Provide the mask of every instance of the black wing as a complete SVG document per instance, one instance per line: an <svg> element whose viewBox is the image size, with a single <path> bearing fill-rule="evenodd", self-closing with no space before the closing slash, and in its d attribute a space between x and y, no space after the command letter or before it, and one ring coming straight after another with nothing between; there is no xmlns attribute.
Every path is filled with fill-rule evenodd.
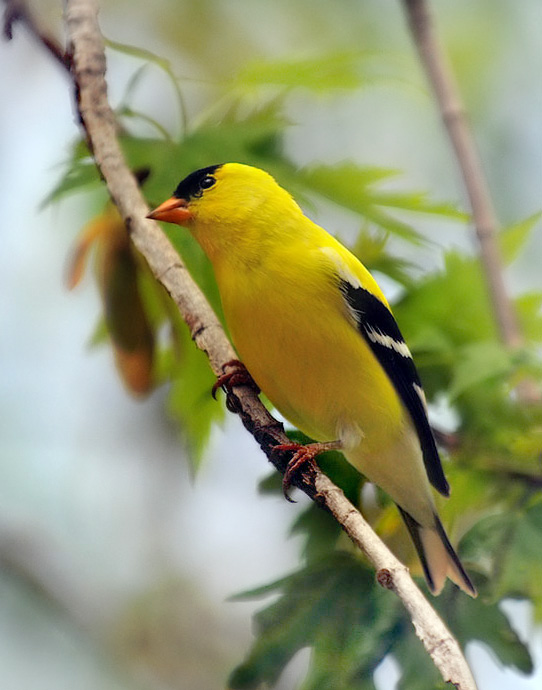
<svg viewBox="0 0 542 690"><path fill-rule="evenodd" d="M394 317L387 307L376 297L360 286L356 287L341 277L340 288L359 331L362 335L389 377L411 417L420 440L425 468L431 484L443 495L449 496L449 484L445 478L436 444L428 421L421 383L415 365Z"/></svg>

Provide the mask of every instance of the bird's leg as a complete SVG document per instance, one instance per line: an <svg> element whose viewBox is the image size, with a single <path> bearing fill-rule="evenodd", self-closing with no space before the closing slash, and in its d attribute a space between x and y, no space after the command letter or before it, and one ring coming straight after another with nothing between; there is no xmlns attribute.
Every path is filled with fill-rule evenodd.
<svg viewBox="0 0 542 690"><path fill-rule="evenodd" d="M314 443L305 445L296 443L278 444L273 447L273 452L295 451L288 463L284 473L282 485L285 498L289 501L293 502L288 493L294 474L298 472L302 467L313 462L314 458L321 453L330 450L340 450L342 447L342 443L339 439L335 441Z"/></svg>
<svg viewBox="0 0 542 690"><path fill-rule="evenodd" d="M216 400L216 393L219 388L223 388L226 393L234 386L247 386L253 389L258 393L261 393L259 388L245 366L241 361L235 359L227 362L222 366L223 370L229 367L230 371L224 373L218 377L212 388L212 396Z"/></svg>

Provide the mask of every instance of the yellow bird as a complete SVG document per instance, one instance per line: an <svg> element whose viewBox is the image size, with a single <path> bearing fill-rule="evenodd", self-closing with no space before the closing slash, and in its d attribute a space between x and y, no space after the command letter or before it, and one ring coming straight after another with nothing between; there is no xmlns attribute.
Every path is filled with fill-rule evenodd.
<svg viewBox="0 0 542 690"><path fill-rule="evenodd" d="M448 577L473 597L477 593L448 539L437 513L430 484L446 497L450 493L427 417L425 398L414 362L381 289L361 262L326 231L307 218L290 194L265 171L235 162L203 168L185 177L172 196L148 216L187 227L207 254L213 266L227 323L237 352L256 383L284 417L310 437L340 448L349 462L370 480L384 489L396 503L412 537L431 591L438 595Z"/></svg>

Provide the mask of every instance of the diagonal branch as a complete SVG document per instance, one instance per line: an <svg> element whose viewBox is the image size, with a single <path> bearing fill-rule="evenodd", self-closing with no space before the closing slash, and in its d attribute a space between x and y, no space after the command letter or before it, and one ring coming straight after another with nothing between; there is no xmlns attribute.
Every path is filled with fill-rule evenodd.
<svg viewBox="0 0 542 690"><path fill-rule="evenodd" d="M509 296L505 285L502 259L498 242L498 222L480 157L453 72L438 38L428 0L403 0L404 6L412 36L433 91L457 160L469 200L482 263L495 318L502 342L510 348L518 348L524 345L524 340L513 304ZM524 402L540 401L541 393L531 380L524 380L518 387L518 393Z"/></svg>
<svg viewBox="0 0 542 690"><path fill-rule="evenodd" d="M119 209L136 247L145 258L154 274L170 294L188 325L196 345L208 355L211 367L217 375L223 372L225 363L234 358L235 354L223 331L217 318L167 238L155 223L145 219L148 208L140 193L137 183L127 167L118 143L115 118L107 100L104 46L97 19L98 9L96 0L67 0L65 17L72 58L71 66L79 115L97 165L113 200ZM341 491L314 465L294 483L310 497L332 513L345 531L367 556L378 570L377 578L382 585L394 591L401 599L410 616L416 631L445 681L449 681L461 690L475 690L476 686L458 644L412 580L406 567L395 558ZM245 426L253 435L267 456L280 472L284 471L285 461L274 456L272 450L275 445L288 442L281 425L270 415L251 388L238 385L228 396L228 407L239 414Z"/></svg>

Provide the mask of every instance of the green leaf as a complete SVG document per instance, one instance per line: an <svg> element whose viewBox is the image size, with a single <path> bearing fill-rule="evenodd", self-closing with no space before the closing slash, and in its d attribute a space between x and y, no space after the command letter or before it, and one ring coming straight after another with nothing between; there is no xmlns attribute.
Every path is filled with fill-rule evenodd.
<svg viewBox="0 0 542 690"><path fill-rule="evenodd" d="M398 636L397 641L393 648L392 656L398 664L401 675L397 685L397 690L441 690L450 690L449 685L445 684L440 674L436 668L420 640L405 627L403 634Z"/></svg>
<svg viewBox="0 0 542 690"><path fill-rule="evenodd" d="M359 234L351 250L364 264L371 272L379 272L386 275L405 287L410 287L413 283L413 274L415 269L415 265L409 261L390 253L387 249L389 234L382 232L370 232L364 229Z"/></svg>
<svg viewBox="0 0 542 690"><path fill-rule="evenodd" d="M470 388L490 380L503 379L512 371L512 360L510 354L503 345L494 341L483 342L466 345L458 352L452 380L448 393L449 397L453 400Z"/></svg>
<svg viewBox="0 0 542 690"><path fill-rule="evenodd" d="M370 79L369 73L366 67L369 58L375 57L367 53L352 52L346 53L338 53L334 53L305 58L272 61L266 60L253 61L241 70L234 81L234 87L245 89L260 87L278 86L287 89L302 87L319 93L347 89L357 89Z"/></svg>
<svg viewBox="0 0 542 690"><path fill-rule="evenodd" d="M369 568L349 554L336 552L275 584L272 589L266 588L265 593L279 593L279 599L256 615L257 638L247 659L231 675L228 686L236 690L258 688L263 683L273 684L277 682L286 665L300 649L309 646L313 651L313 662L308 676L303 683L303 690L366 690L372 687L372 675L378 662L388 651L396 631L398 608L397 600L375 584L374 574Z"/></svg>
<svg viewBox="0 0 542 690"><path fill-rule="evenodd" d="M535 614L538 620L542 619L542 582L540 576L540 553L542 553L542 497L537 494L528 502L522 501L513 510L507 506L480 520L462 540L464 558L476 565L477 569L487 577L488 587L492 593L494 600L510 597L528 598L535 604ZM527 665L518 663L514 664L522 670L528 670ZM516 485L517 490L522 485Z"/></svg>
<svg viewBox="0 0 542 690"><path fill-rule="evenodd" d="M94 348L92 347L100 346L107 342L108 338L108 332L105 320L102 316L97 322L91 335L88 342L89 347Z"/></svg>
<svg viewBox="0 0 542 690"><path fill-rule="evenodd" d="M518 296L514 302L520 321L522 331L525 335L526 339L538 343L542 342L542 292L532 292Z"/></svg>
<svg viewBox="0 0 542 690"><path fill-rule="evenodd" d="M503 256L507 263L512 263L516 258L528 239L532 231L536 226L542 217L542 210L507 228L502 230L499 236L500 245Z"/></svg>
<svg viewBox="0 0 542 690"><path fill-rule="evenodd" d="M41 209L52 203L58 201L65 196L83 189L88 190L92 188L99 188L102 184L96 166L93 161L89 159L84 161L75 156L70 162L66 171L58 182L40 204Z"/></svg>
<svg viewBox="0 0 542 690"><path fill-rule="evenodd" d="M168 132L159 122L143 113L136 111L126 105L116 109L116 115L120 118L139 120L148 124L167 141L171 143L171 138Z"/></svg>
<svg viewBox="0 0 542 690"><path fill-rule="evenodd" d="M501 610L497 602L492 604L480 597L468 600L464 597L456 596L446 604L450 607L449 620L452 631L464 647L469 640L476 640L485 644L499 660L504 665L525 673L532 673L533 665L529 650L519 638L511 626L506 616Z"/></svg>
<svg viewBox="0 0 542 690"><path fill-rule="evenodd" d="M207 443L213 425L223 419L224 413L223 405L213 399L211 393L215 378L204 353L197 349L191 339L187 326L179 320L175 327L176 341L171 348L163 351L160 368L161 378L171 382L167 403L168 412L178 422L189 449L193 472L198 470L201 464L203 451Z"/></svg>
<svg viewBox="0 0 542 690"><path fill-rule="evenodd" d="M394 305L394 312L408 343L414 342L420 332L433 332L441 343L448 343L452 351L461 346L468 345L474 342L497 341L498 337L479 262L471 257L465 257L454 251L446 253L444 269L428 275L412 287L404 297Z"/></svg>
<svg viewBox="0 0 542 690"><path fill-rule="evenodd" d="M341 528L337 521L327 512L323 510L316 504L312 503L306 510L302 512L294 522L291 528L291 536L300 535L304 536L304 544L301 553L302 556L307 562L316 561L323 558L332 551L337 542L341 533Z"/></svg>
<svg viewBox="0 0 542 690"><path fill-rule="evenodd" d="M379 228L417 244L425 240L421 234L409 223L395 215L398 211L435 214L463 221L465 216L449 205L431 202L424 193L393 192L379 188L377 184L397 176L397 171L380 168L362 168L352 163L344 163L334 166L317 165L300 171L300 177L309 189L349 210L356 212Z"/></svg>
<svg viewBox="0 0 542 690"><path fill-rule="evenodd" d="M169 74L173 74L173 72L170 61L158 55L147 49L132 45L118 42L109 39L105 39L105 43L107 47L121 53L144 61L154 63Z"/></svg>
<svg viewBox="0 0 542 690"><path fill-rule="evenodd" d="M538 620L542 620L542 584L540 576L540 555L542 547L542 497L538 494L532 501L530 506L513 521L513 530L509 538L506 551L499 556L505 560L500 565L499 589L503 596L509 594L522 597L526 595L533 601L535 608L535 614Z"/></svg>
<svg viewBox="0 0 542 690"><path fill-rule="evenodd" d="M126 55L155 65L163 71L167 75L174 90L178 106L181 119L181 129L185 132L187 123L186 110L182 93L179 87L178 81L170 61L157 55L151 51L140 47L121 43L106 39L105 43L107 47ZM125 99L134 85L133 79L129 82Z"/></svg>

